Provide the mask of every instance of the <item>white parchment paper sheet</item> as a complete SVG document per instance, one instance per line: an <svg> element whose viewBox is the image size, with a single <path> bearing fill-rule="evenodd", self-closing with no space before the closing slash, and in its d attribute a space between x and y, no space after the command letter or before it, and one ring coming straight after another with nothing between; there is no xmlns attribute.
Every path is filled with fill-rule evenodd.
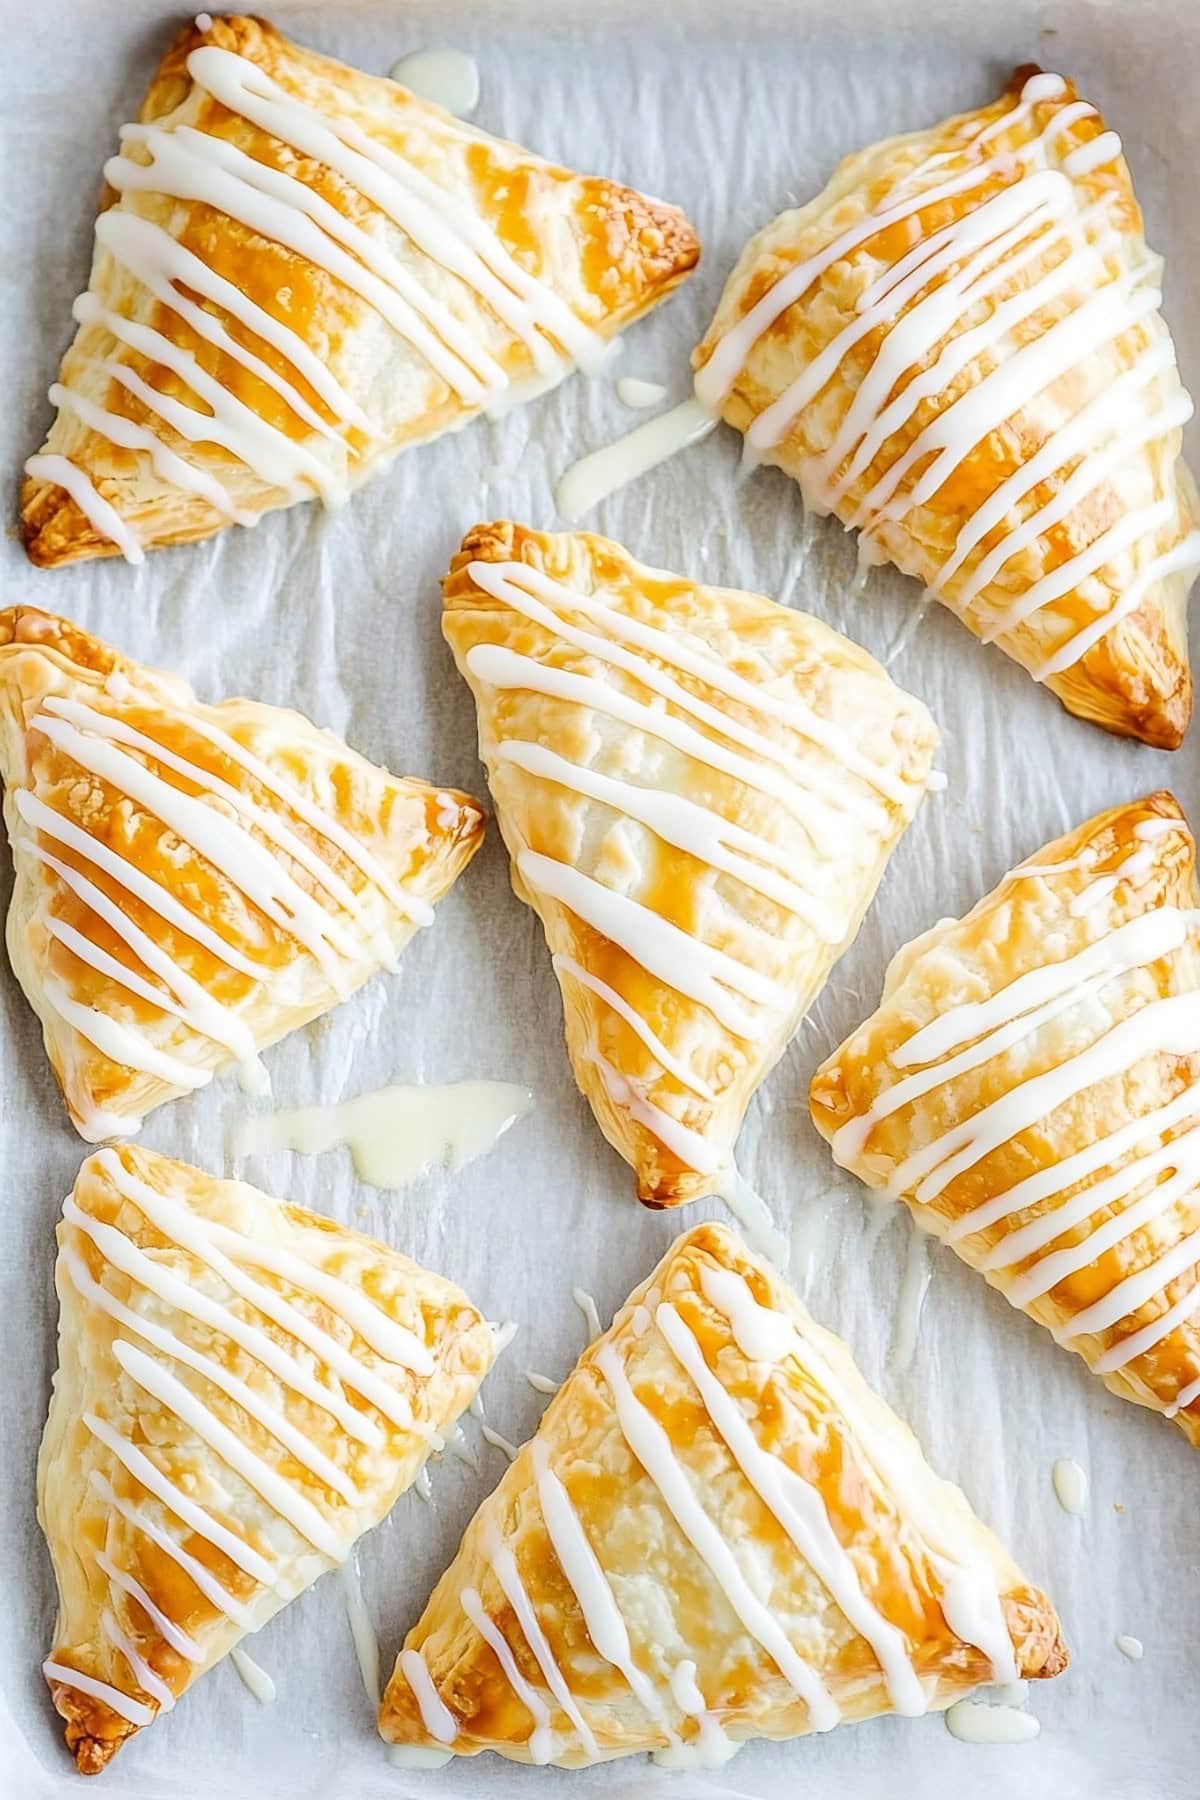
<svg viewBox="0 0 1200 1800"><path fill-rule="evenodd" d="M792 598L886 657L942 722L949 792L931 797L894 859L863 931L750 1112L740 1147L745 1172L796 1225L795 1269L819 1318L847 1336L861 1364L1058 1603L1074 1658L1068 1674L1032 1694L1043 1736L1019 1749L971 1748L952 1739L940 1719L880 1721L787 1746L750 1746L720 1774L666 1776L637 1761L580 1774L514 1768L491 1757L420 1775L389 1767L361 1687L338 1583L327 1580L278 1617L251 1646L280 1685L277 1705L261 1709L226 1663L124 1753L101 1781L110 1800L382 1800L383 1796L579 1795L772 1800L803 1794L977 1800L1019 1792L1060 1800L1193 1800L1199 1788L1200 1538L1196 1454L1164 1422L1120 1403L950 1255L939 1255L912 1367L889 1367L888 1350L910 1226L900 1212L876 1238L857 1188L839 1176L807 1120L806 1089L814 1065L875 1002L891 951L942 915L963 910L1014 861L1094 810L1169 782L1200 819L1199 733L1174 758L1119 742L1071 718L1012 665L936 610L904 641L916 588L883 570L855 597L853 542L821 523L802 562L799 494L771 471L734 490L738 443L725 431L603 506L588 522L658 564ZM793 4L474 3L272 3L273 17L296 38L381 73L406 50L446 43L474 52L483 72L477 123L685 204L705 243L703 270L657 316L630 331L617 369L687 388L686 362L744 237L776 211L817 191L842 152L991 99L1018 62L1070 72L1122 132L1156 246L1167 253L1167 302L1186 379L1200 385L1200 215L1195 206L1200 12L1177 1L956 6L953 0L793 0ZM335 516L308 505L201 545L47 574L31 568L11 534L2 545L3 597L63 612L142 658L184 673L207 698L240 691L300 707L391 767L481 791L472 703L439 636L439 579L465 528L491 515L553 526L552 480L571 458L633 424L610 379L574 379L550 398L406 456ZM242 1171L265 1187L367 1229L459 1280L493 1318L516 1317L522 1330L485 1390L491 1422L518 1441L533 1431L543 1404L521 1370L565 1373L584 1342L572 1284L594 1291L604 1320L699 1208L658 1216L636 1207L629 1172L606 1147L575 1090L561 1045L559 1000L538 924L512 896L496 832L400 969L268 1055L278 1104L328 1100L387 1081L492 1076L531 1083L538 1105L483 1163L390 1198L356 1183L348 1156L260 1158ZM39 444L74 294L86 281L99 170L183 13L153 0L2 0L0 132L0 488L11 520L21 459ZM34 1516L34 1464L54 1360L53 1225L84 1150L68 1126L29 1011L7 969L0 972L0 1484L0 1800L42 1800L79 1790L38 1668L53 1629L54 1585ZM432 1506L410 1493L360 1551L387 1665L504 1459L483 1445L478 1473L451 1459L434 1469ZM151 1117L145 1142L219 1172L240 1093L227 1081ZM1051 1495L1050 1463L1074 1455L1092 1476L1087 1517L1067 1517ZM1145 1661L1129 1664L1113 1647L1122 1631L1145 1639Z"/></svg>

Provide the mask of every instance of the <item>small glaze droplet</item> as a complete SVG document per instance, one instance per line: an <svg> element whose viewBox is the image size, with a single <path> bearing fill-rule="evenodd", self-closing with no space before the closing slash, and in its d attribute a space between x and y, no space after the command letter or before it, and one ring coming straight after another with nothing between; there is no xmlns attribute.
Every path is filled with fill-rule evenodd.
<svg viewBox="0 0 1200 1800"><path fill-rule="evenodd" d="M1133 1661L1140 1661L1144 1654L1144 1647L1142 1641L1135 1636L1120 1634L1115 1639L1115 1645L1122 1655Z"/></svg>
<svg viewBox="0 0 1200 1800"><path fill-rule="evenodd" d="M576 1286L572 1291L572 1297L582 1313L589 1336L589 1342L600 1336L603 1330L594 1298L583 1287Z"/></svg>
<svg viewBox="0 0 1200 1800"><path fill-rule="evenodd" d="M967 1743L997 1745L1021 1743L1035 1739L1040 1733L1039 1721L1033 1715L1005 1706L991 1706L963 1699L951 1706L944 1715L947 1729L959 1740Z"/></svg>
<svg viewBox="0 0 1200 1800"><path fill-rule="evenodd" d="M390 70L390 78L421 98L440 106L456 117L469 117L478 103L480 88L479 70L474 58L464 52L447 48L415 52L397 61Z"/></svg>
<svg viewBox="0 0 1200 1800"><path fill-rule="evenodd" d="M1060 1458L1053 1464L1052 1481L1056 1497L1063 1510L1075 1516L1082 1515L1087 1509L1089 1487L1087 1474L1077 1462L1068 1458Z"/></svg>
<svg viewBox="0 0 1200 1800"><path fill-rule="evenodd" d="M239 1647L235 1647L230 1653L232 1663L243 1683L261 1705L273 1704L277 1696L276 1685L267 1672L261 1668L248 1653Z"/></svg>
<svg viewBox="0 0 1200 1800"><path fill-rule="evenodd" d="M634 410L642 410L659 404L666 398L668 390L665 385L632 376L624 376L616 384L617 395L623 404Z"/></svg>

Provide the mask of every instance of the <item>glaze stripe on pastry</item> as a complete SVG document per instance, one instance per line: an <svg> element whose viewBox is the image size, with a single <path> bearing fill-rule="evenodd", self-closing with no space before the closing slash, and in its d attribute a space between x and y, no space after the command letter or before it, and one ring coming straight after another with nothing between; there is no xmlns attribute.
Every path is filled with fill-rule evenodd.
<svg viewBox="0 0 1200 1800"><path fill-rule="evenodd" d="M1089 1364L1115 1391L1177 1419L1192 1440L1200 1428L1190 1410L1200 1396L1200 1003L1196 991L1200 922L1193 838L1172 797L1162 794L1099 816L1015 870L961 922L946 922L897 959L879 1011L817 1072L812 1091L814 1117L840 1163L911 1206L917 1218Z"/></svg>
<svg viewBox="0 0 1200 1800"><path fill-rule="evenodd" d="M704 1192L727 1167L748 1096L788 1040L839 950L851 939L887 857L922 796L936 738L927 714L857 648L819 624L756 596L709 588L640 565L619 546L583 534L553 537L501 522L470 533L446 581L445 631L478 705L480 743L517 887L542 916L564 999L569 1047L579 1080L606 1133L637 1170L642 1198L668 1205Z"/></svg>
<svg viewBox="0 0 1200 1800"><path fill-rule="evenodd" d="M945 1704L980 1680L1054 1674L1066 1662L1054 1613L971 1512L962 1495L932 1474L909 1432L864 1385L844 1346L814 1324L779 1278L723 1227L706 1225L681 1238L561 1386L534 1437L483 1505L399 1657L381 1707L381 1732L392 1743L469 1756L489 1748L515 1760L571 1767L650 1749L674 1766L721 1763L748 1737L784 1738L893 1710L913 1717Z"/></svg>
<svg viewBox="0 0 1200 1800"><path fill-rule="evenodd" d="M986 643L994 640L1084 716L1170 747L1180 741L1191 707L1182 605L1200 555L1194 489L1179 459L1181 428L1193 412L1160 311L1161 260L1147 249L1119 139L1059 76L1035 73L993 107L849 158L820 199L775 221L748 246L697 356L697 396L744 431L747 458L777 462L800 480L808 506L860 529L863 556L894 561L950 606Z"/></svg>
<svg viewBox="0 0 1200 1800"><path fill-rule="evenodd" d="M235 1061L253 1086L266 1084L257 1052L266 1044L349 993L379 968L394 968L400 950L478 846L483 815L467 797L391 778L294 714L240 700L204 707L184 684L136 663L52 616L20 608L0 615L0 771L7 783L5 806L18 874L8 932L14 966L45 1027L48 1047L77 1126L91 1140L135 1131L147 1106L207 1084L216 1069Z"/></svg>
<svg viewBox="0 0 1200 1800"><path fill-rule="evenodd" d="M188 1684L348 1552L415 1477L431 1446L470 1399L494 1355L494 1333L457 1289L386 1248L238 1183L219 1181L158 1155L126 1147L97 1153L83 1165L59 1227L60 1364L39 1465L39 1511L59 1580L60 1615L45 1673L81 1771L100 1770L130 1734L170 1708Z"/></svg>
<svg viewBox="0 0 1200 1800"><path fill-rule="evenodd" d="M466 126L400 88L299 49L262 22L233 16L186 28L165 61L138 122L121 128L121 151L104 165L111 204L99 215L90 289L74 303L77 338L49 395L60 415L42 452L28 461L22 518L30 555L43 563L117 551L137 563L146 546L204 534L316 494L334 504L406 442L431 436L527 386L547 387L577 365L595 367L610 335L661 298L696 262L696 238L679 212L614 184L571 175Z"/></svg>

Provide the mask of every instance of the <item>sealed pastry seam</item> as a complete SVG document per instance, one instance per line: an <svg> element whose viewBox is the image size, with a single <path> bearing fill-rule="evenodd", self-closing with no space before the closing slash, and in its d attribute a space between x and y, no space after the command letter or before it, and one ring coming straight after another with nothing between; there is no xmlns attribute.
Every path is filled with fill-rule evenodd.
<svg viewBox="0 0 1200 1800"><path fill-rule="evenodd" d="M316 495L334 505L400 450L554 384L577 365L596 366L608 339L663 298L696 264L698 240L680 211L604 178L577 175L467 125L399 87L298 47L261 20L232 15L185 27L163 61L140 113L109 160L89 287L74 305L77 334L49 396L58 412L44 446L27 465L20 520L29 557L45 566L118 552L138 562L148 547L198 538Z"/></svg>
<svg viewBox="0 0 1200 1800"><path fill-rule="evenodd" d="M249 1086L265 1086L259 1052L389 968L476 851L483 832L483 811L466 795L391 776L295 713L241 699L203 705L180 679L143 666L62 620L26 607L0 613L0 774L16 876L6 931L11 964L43 1027L46 1049L73 1121L89 1142L130 1135L152 1107L205 1085L216 1071L238 1065Z"/></svg>
<svg viewBox="0 0 1200 1800"><path fill-rule="evenodd" d="M1200 911L1192 834L1173 795L1157 793L1094 818L1021 863L961 921L946 920L895 956L878 1009L817 1072L811 1094L813 1117L841 1165L910 1207L917 1219L1101 1376L1111 1391L1172 1418L1193 1443L1200 1442Z"/></svg>
<svg viewBox="0 0 1200 1800"><path fill-rule="evenodd" d="M59 1363L38 1468L38 1509L59 1584L59 1612L45 1673L80 1772L97 1774L130 1736L172 1707L191 1683L328 1569L345 1560L359 1535L380 1521L416 1476L436 1439L470 1401L495 1354L494 1332L456 1287L382 1245L240 1183L217 1180L159 1155L127 1146L94 1154L81 1169L58 1229Z"/></svg>
<svg viewBox="0 0 1200 1800"><path fill-rule="evenodd" d="M542 534L504 520L470 531L445 580L444 632L476 699L481 753L512 865L514 890L540 914L562 993L567 1043L577 1080L607 1138L634 1168L641 1200L667 1207L712 1191L730 1173L734 1144L748 1100L783 1051L839 953L853 938L890 854L923 796L938 736L923 705L896 687L864 651L819 622L757 595L710 587L641 564L621 546L591 534Z"/></svg>
<svg viewBox="0 0 1200 1800"><path fill-rule="evenodd" d="M1023 70L996 104L848 157L819 198L767 225L746 247L695 357L698 397L744 433L747 457L777 464L799 481L807 507L858 528L864 561L888 560L918 579L986 642L995 642L1080 716L1166 749L1180 744L1192 710L1184 605L1200 556L1195 484L1181 459L1181 429L1192 413L1160 307L1162 262L1148 247L1119 138L1061 76Z"/></svg>
<svg viewBox="0 0 1200 1800"><path fill-rule="evenodd" d="M669 1766L719 1765L750 1737L783 1739L892 1711L912 1716L943 1707L981 1681L1053 1676L1067 1663L1056 1615L955 1488L932 1473L911 1433L866 1386L841 1342L815 1324L777 1274L721 1225L702 1225L679 1240L587 1351L547 1408L538 1431L469 1525L459 1551L406 1640L383 1699L379 1727L387 1740L428 1754L471 1755L490 1749L512 1760L572 1767L648 1750Z"/></svg>

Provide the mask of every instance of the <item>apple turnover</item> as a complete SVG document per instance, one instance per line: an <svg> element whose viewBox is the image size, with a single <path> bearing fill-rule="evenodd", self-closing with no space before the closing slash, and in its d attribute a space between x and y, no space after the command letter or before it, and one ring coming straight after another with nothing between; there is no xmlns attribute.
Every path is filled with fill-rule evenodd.
<svg viewBox="0 0 1200 1800"><path fill-rule="evenodd" d="M78 330L49 395L58 412L42 450L27 463L20 522L31 560L47 566L117 552L138 563L147 548L200 538L316 495L334 504L406 446L456 428L484 409L551 386L578 364L597 366L607 340L663 298L697 263L697 237L679 210L608 180L577 175L462 123L402 88L300 48L257 18L203 16L182 30L160 66L136 122L122 129L120 152L108 161L89 288L73 307Z"/></svg>
<svg viewBox="0 0 1200 1800"><path fill-rule="evenodd" d="M381 1244L239 1182L222 1181L151 1152L125 1146L95 1153L83 1164L58 1229L59 1365L38 1467L38 1513L53 1559L60 1602L52 1649L43 1667L80 1772L98 1773L130 1737L172 1706L190 1684L348 1553L417 1476L430 1450L472 1399L495 1354L494 1331L455 1286Z"/></svg>
<svg viewBox="0 0 1200 1800"><path fill-rule="evenodd" d="M746 457L779 465L800 483L806 506L857 528L864 561L889 561L916 578L985 642L995 642L1079 716L1161 747L1177 748L1189 723L1192 693L1186 642L1186 593L1200 559L1196 490L1181 457L1181 427L1192 414L1160 307L1161 260L1148 249L1120 139L1060 76L1021 70L996 104L850 156L818 199L776 218L747 245L695 357L697 397L744 433Z"/></svg>
<svg viewBox="0 0 1200 1800"><path fill-rule="evenodd" d="M1200 1444L1200 914L1193 837L1173 797L1160 793L1101 814L1020 864L960 921L946 920L898 953L889 970L880 1007L817 1072L811 1094L813 1116L841 1166L910 1207L916 1219L1099 1374L1112 1392L1172 1417L1193 1443Z"/></svg>
<svg viewBox="0 0 1200 1800"><path fill-rule="evenodd" d="M518 892L540 914L562 991L567 1043L576 1078L606 1137L633 1167L642 1201L667 1207L711 1192L731 1167L734 1144L749 1098L785 1048L837 956L854 936L889 856L923 796L937 739L929 714L863 651L818 621L753 594L709 587L641 565L620 546L590 534L546 535L503 521L469 533L445 581L444 632L477 701L480 747Z"/></svg>
<svg viewBox="0 0 1200 1800"><path fill-rule="evenodd" d="M0 775L16 875L6 934L12 966L43 1027L46 1049L77 1130L91 1142L135 1133L149 1109L206 1084L217 1070L236 1063L251 1087L266 1086L258 1052L388 968L473 855L483 835L483 811L465 795L390 776L296 713L241 699L205 706L180 679L139 664L63 620L27 607L0 613Z"/></svg>
<svg viewBox="0 0 1200 1800"><path fill-rule="evenodd" d="M980 1682L1054 1676L1067 1662L1055 1612L972 1511L963 1493L930 1470L912 1433L865 1384L843 1342L817 1326L777 1274L723 1226L705 1224L681 1238L583 1356L546 1411L538 1431L482 1506L402 1650L381 1704L381 1733L424 1759L492 1750L516 1761L571 1767L649 1750L667 1765L720 1764L747 1738L784 1739L893 1711L910 1716L945 1707Z"/></svg>

